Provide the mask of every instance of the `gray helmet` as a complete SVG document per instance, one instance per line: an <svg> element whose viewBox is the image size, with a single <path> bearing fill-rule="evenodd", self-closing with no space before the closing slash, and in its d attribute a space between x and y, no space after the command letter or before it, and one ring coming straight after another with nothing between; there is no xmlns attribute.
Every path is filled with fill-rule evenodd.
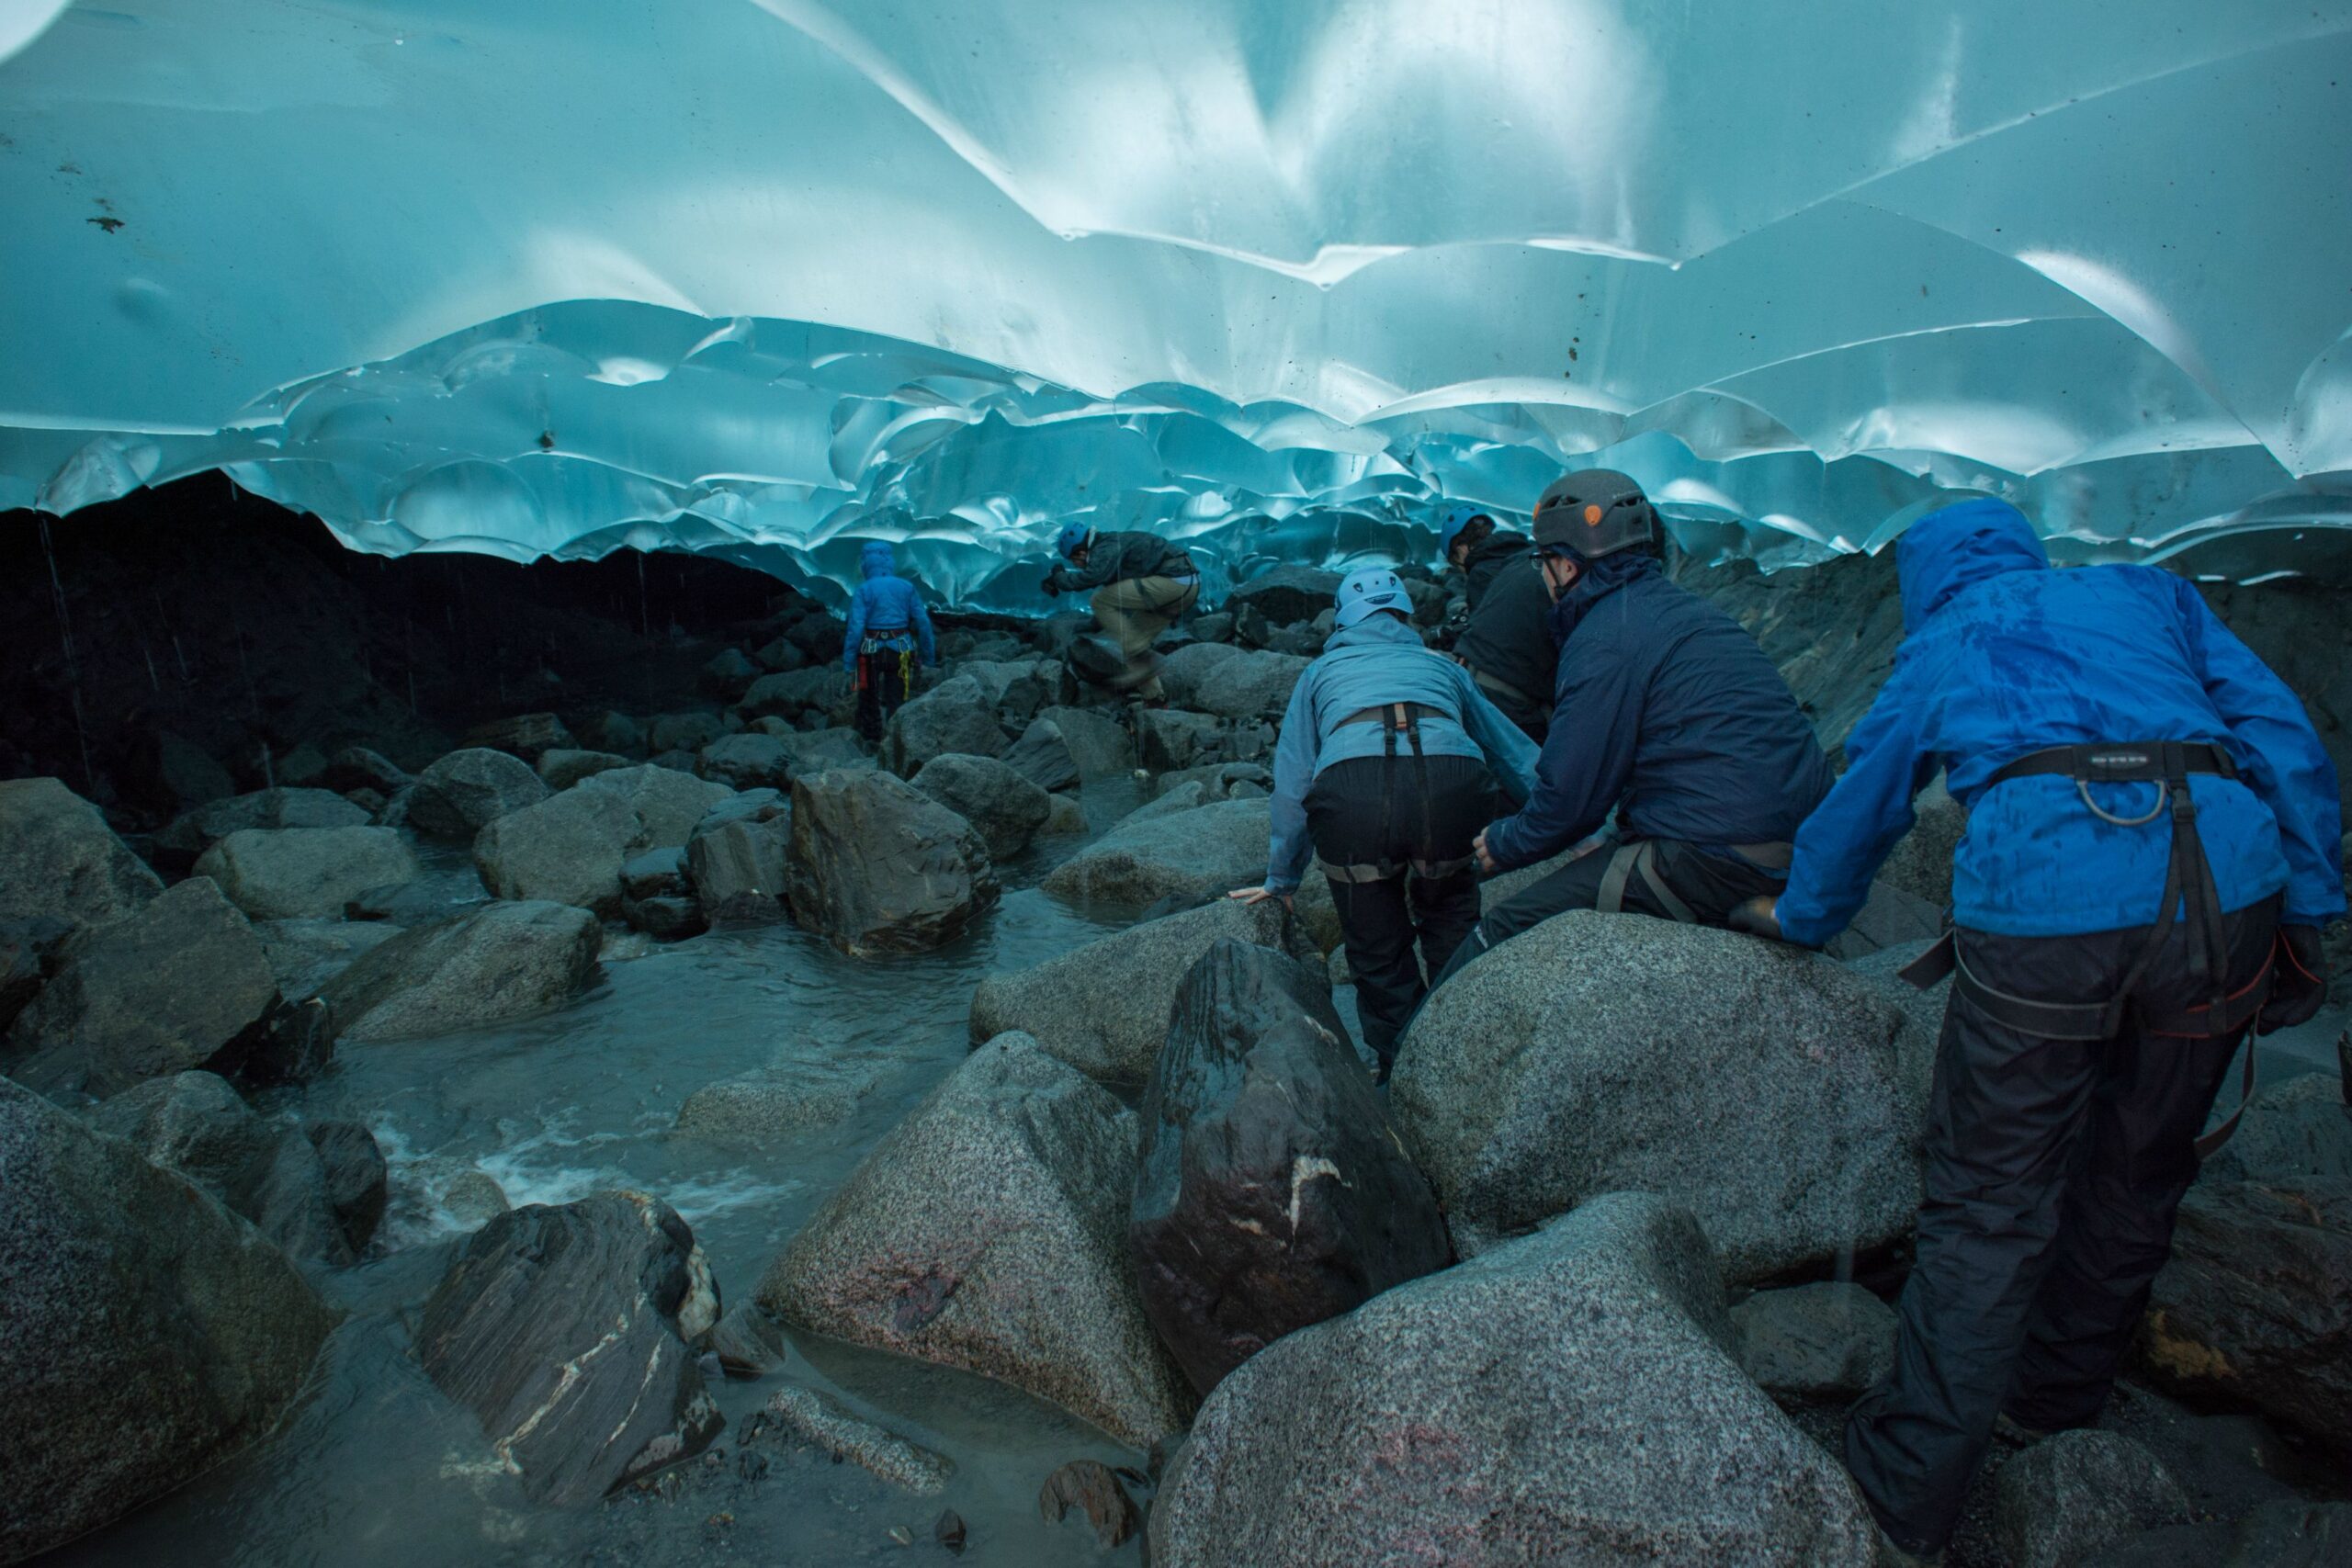
<svg viewBox="0 0 2352 1568"><path fill-rule="evenodd" d="M1661 537L1657 513L1634 479L1616 470L1590 469L1569 474L1553 483L1541 496L1533 514L1532 540L1538 553L1566 552L1586 559L1595 559L1629 548L1653 545Z"/></svg>

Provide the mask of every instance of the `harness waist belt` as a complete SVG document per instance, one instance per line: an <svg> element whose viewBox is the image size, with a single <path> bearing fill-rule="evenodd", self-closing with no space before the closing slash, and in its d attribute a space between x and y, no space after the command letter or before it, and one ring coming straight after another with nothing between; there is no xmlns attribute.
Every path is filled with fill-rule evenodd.
<svg viewBox="0 0 2352 1568"><path fill-rule="evenodd" d="M1481 687L1504 697L1521 705L1532 708L1540 706L1536 700L1514 684L1485 671L1472 667L1471 673L1475 682Z"/></svg>
<svg viewBox="0 0 2352 1568"><path fill-rule="evenodd" d="M2202 773L2235 779L2239 770L2225 750L2212 743L2165 741L2068 745L2040 750L2008 763L1995 773L1987 787L2021 777L2050 775L2068 777L2081 784L2143 782L2159 783L2188 773Z"/></svg>
<svg viewBox="0 0 2352 1568"><path fill-rule="evenodd" d="M1334 725L1334 728L1360 724L1386 724L1396 721L1400 711L1405 717L1413 720L1428 718L1453 720L1455 716L1442 708L1418 703L1401 703L1364 709L1340 719Z"/></svg>

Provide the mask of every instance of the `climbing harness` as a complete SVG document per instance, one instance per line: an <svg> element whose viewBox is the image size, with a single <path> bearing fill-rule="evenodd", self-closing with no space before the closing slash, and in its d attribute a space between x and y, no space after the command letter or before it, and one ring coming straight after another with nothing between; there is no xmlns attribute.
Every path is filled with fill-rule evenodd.
<svg viewBox="0 0 2352 1568"><path fill-rule="evenodd" d="M1404 736L1414 757L1420 796L1421 831L1418 841L1426 848L1435 837L1430 814L1430 788L1419 722L1426 718L1455 719L1456 716L1441 707L1406 701L1362 710L1338 721L1334 728L1375 722L1384 728L1384 758L1392 764L1396 760L1398 737ZM1400 878L1409 870L1427 880L1442 880L1461 874L1475 863L1472 855L1440 861L1416 857L1403 862L1385 861L1337 866L1321 862L1328 878L1344 883L1376 883ZM1382 815L1384 835L1393 829L1393 766L1384 769Z"/></svg>
<svg viewBox="0 0 2352 1568"><path fill-rule="evenodd" d="M1657 867L1659 840L1646 839L1620 841L1611 852L1597 891L1596 911L1608 914L1623 912L1624 892L1636 874L1668 916L1678 923L1700 924L1697 913L1668 886ZM1761 870L1785 872L1792 863L1793 844L1786 840L1729 845L1731 851Z"/></svg>
<svg viewBox="0 0 2352 1568"><path fill-rule="evenodd" d="M2190 976L2208 988L2210 1001L2188 1011L2204 1024L2197 1030L2157 1029L2148 1020L2148 1032L2167 1038L2223 1038L2256 1021L2271 988L2276 948L2253 980L2234 994L2227 991L2230 953L2220 897L2200 837L2189 779L2193 773L2236 779L2236 764L2220 746L2199 742L2156 741L2061 746L2037 750L1998 770L1987 788L2027 776L2071 778L2086 807L2102 820L2123 829L2145 826L2170 813L2172 839L2164 889L2149 936L2112 997L2095 1002L2055 1003L2018 997L1992 986L1970 970L1954 930L1901 972L1903 979L1923 990L1951 976L1957 992L2002 1027L2055 1041L2100 1041L2116 1035L2137 1001L2135 993L2172 932L2176 908L2188 929ZM2120 816L2102 807L2090 793L2091 784L2154 784L2158 797L2148 811L2137 817ZM2196 1142L2200 1158L2221 1146L2234 1130L2253 1094L2254 1052L2248 1044L2238 1107L2225 1122Z"/></svg>

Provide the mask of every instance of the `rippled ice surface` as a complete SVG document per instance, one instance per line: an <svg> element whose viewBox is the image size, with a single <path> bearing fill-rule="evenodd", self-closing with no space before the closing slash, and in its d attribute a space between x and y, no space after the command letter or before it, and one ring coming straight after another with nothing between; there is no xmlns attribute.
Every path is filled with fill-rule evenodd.
<svg viewBox="0 0 2352 1568"><path fill-rule="evenodd" d="M974 935L939 953L855 962L790 925L710 935L605 964L602 978L582 1001L551 1016L442 1038L340 1048L335 1071L299 1100L306 1118L352 1117L372 1123L392 1166L393 1199L379 1256L321 1282L353 1315L331 1340L309 1398L277 1435L175 1495L55 1556L59 1563L243 1564L836 1563L905 1552L888 1531L907 1527L920 1554L947 1560L930 1535L942 1507L956 1508L971 1528L966 1562L1026 1564L1102 1560L1082 1525L1043 1525L1035 1496L1050 1470L1080 1455L1134 1466L1141 1458L1052 1407L986 1379L807 1338L787 1376L830 1385L858 1407L954 1458L959 1471L943 1497L917 1498L810 1450L763 1439L774 1468L756 1483L736 1479L735 1426L780 1385L775 1378L712 1388L729 1419L719 1465L691 1461L676 1501L636 1495L588 1510L541 1508L496 1471L476 1423L433 1390L407 1355L409 1325L463 1229L439 1201L454 1175L476 1169L496 1179L513 1203L565 1201L617 1184L660 1193L694 1225L728 1303L748 1300L763 1267L877 1138L967 1054L968 998L981 976L1041 962L1108 929L1034 887L1073 839L1005 869L1009 893ZM702 1085L762 1067L781 1052L876 1058L891 1068L849 1122L746 1151L673 1134L678 1106ZM1091 800L1098 822L1130 800Z"/></svg>

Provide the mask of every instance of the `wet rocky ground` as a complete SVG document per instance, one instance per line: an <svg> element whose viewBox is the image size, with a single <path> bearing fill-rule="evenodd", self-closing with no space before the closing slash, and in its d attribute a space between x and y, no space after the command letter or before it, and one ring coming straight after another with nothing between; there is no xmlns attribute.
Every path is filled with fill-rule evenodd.
<svg viewBox="0 0 2352 1568"><path fill-rule="evenodd" d="M1918 1178L1916 1153L1939 1006L1888 977L1939 919L1961 812L1930 797L1858 933L1826 956L1634 919L1566 916L1473 966L1422 1014L1385 1094L1364 1074L1329 897L1240 908L1217 896L1262 874L1273 722L1329 626L1330 573L1271 572L1163 641L1164 709L1117 698L1079 615L1031 624L942 617L944 664L876 743L857 735L836 619L815 600L710 562L615 560L586 568L347 558L284 520L139 517L111 554L87 514L46 547L0 518L19 572L0 805L0 1562L60 1546L70 1562L834 1562L915 1553L1026 1563L1144 1551L1160 1562L1611 1560L1869 1562L1873 1533L1834 1457L1842 1413L1885 1366ZM2264 1048L2265 1098L2192 1196L2127 1382L2101 1430L1996 1454L1974 1492L1957 1564L2324 1562L2352 1540L2352 1126L2329 1070L2343 1014ZM1767 581L1742 568L1679 568L1757 632L1835 747L1893 657L1889 565L1860 559ZM2215 592L2225 615L2297 685L2339 754L2352 702L2338 600L2290 590ZM1416 622L1441 623L1443 585L1415 580Z"/></svg>

